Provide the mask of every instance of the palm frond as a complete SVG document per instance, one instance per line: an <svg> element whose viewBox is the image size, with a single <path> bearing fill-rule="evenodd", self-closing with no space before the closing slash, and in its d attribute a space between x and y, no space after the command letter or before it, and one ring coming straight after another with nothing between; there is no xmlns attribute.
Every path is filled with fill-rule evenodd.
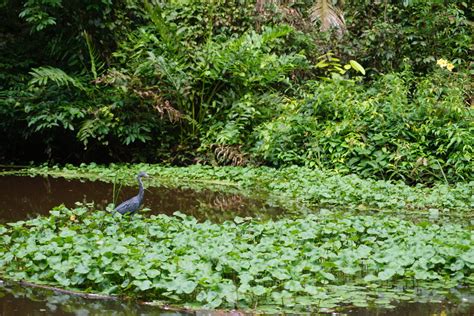
<svg viewBox="0 0 474 316"><path fill-rule="evenodd" d="M332 4L330 0L317 0L311 8L310 11L310 18L312 23L315 23L316 21L320 21L321 25L320 27L321 31L326 31L332 28L336 28L339 35L342 35L346 30L345 22L344 18L343 13L340 9Z"/></svg>

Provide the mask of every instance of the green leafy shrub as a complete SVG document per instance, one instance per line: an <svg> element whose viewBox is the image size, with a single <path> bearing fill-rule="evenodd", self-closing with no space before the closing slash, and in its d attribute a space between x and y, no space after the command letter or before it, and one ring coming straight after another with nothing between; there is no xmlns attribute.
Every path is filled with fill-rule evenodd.
<svg viewBox="0 0 474 316"><path fill-rule="evenodd" d="M309 67L304 55L293 52L286 54L278 54L274 51L285 42L285 37L294 31L289 26L266 27L259 33L251 31L232 37L217 37L195 47L187 47L173 25L169 25L159 19L152 28L156 28L165 23L170 31L178 40L171 49L162 38L169 36L160 34L160 39L154 36L150 28L141 29L130 37L130 41L123 44L120 51L115 54L120 63L126 63L130 70L125 70L117 73L126 80L109 80L106 75L104 81L110 81L116 88L129 92L152 91L161 102L167 103L178 112L181 119L182 137L189 135L195 138L203 132L201 140L203 150L207 150L216 145L242 145L249 125L261 121L271 109L271 102L279 99L278 89L291 87L290 77L294 71L303 70Z"/></svg>
<svg viewBox="0 0 474 316"><path fill-rule="evenodd" d="M352 81L339 81L316 83L308 88L303 100L292 103L283 114L270 122L266 122L256 129L257 140L254 151L263 159L277 165L296 163L335 169L343 173L356 173L364 177L375 177L387 179L402 179L408 182L420 182L431 183L438 180L448 181L473 180L471 167L474 149L473 118L473 111L464 101L467 84L467 78L461 73L450 73L443 69L423 78L414 79L409 71L399 74L391 74L383 76L368 89ZM418 85L413 87L412 83L419 81Z"/></svg>
<svg viewBox="0 0 474 316"><path fill-rule="evenodd" d="M340 55L356 56L367 68L371 68L384 73L402 70L406 59L411 61L416 71L422 73L426 73L430 71L432 63L441 57L447 56L457 64L469 63L472 59L469 52L473 42L472 29L469 25L472 18L467 2L461 0L451 1L439 1L435 0L423 1L414 0L404 1L380 1L376 2L363 0L347 1L344 7L346 22L348 31L342 41L334 44L333 49Z"/></svg>

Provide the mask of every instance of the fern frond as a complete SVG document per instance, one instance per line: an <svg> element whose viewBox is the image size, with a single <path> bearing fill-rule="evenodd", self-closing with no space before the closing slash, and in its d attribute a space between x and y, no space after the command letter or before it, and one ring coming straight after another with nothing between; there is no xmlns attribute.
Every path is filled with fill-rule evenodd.
<svg viewBox="0 0 474 316"><path fill-rule="evenodd" d="M144 0L144 7L146 11L148 16L157 29L163 42L167 45L169 49L176 50L180 48L179 34L170 26L162 16L163 12L160 4L155 4L147 0Z"/></svg>
<svg viewBox="0 0 474 316"><path fill-rule="evenodd" d="M54 67L46 66L47 67L32 68L30 74L33 78L29 82L29 86L45 86L51 81L55 83L59 87L63 86L67 86L71 85L79 89L84 91L86 89L79 80L66 74L63 70Z"/></svg>
<svg viewBox="0 0 474 316"><path fill-rule="evenodd" d="M321 23L320 31L327 31L332 27L336 28L339 35L342 35L346 30L345 22L344 18L343 13L339 8L333 5L330 0L317 0L310 10L310 18L313 23L319 20Z"/></svg>
<svg viewBox="0 0 474 316"><path fill-rule="evenodd" d="M86 31L83 31L83 35L85 39L87 46L91 64L91 71L94 77L94 80L97 80L98 76L98 70L99 72L104 68L105 64L104 63L100 61L100 57L95 48L93 43L92 38Z"/></svg>

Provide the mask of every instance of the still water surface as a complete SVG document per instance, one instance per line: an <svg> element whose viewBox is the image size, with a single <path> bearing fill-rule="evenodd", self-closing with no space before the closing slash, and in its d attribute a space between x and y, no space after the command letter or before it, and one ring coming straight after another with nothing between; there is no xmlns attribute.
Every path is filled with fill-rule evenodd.
<svg viewBox="0 0 474 316"><path fill-rule="evenodd" d="M108 204L113 202L114 188L112 184L99 181L69 181L62 178L40 177L0 176L0 222L11 222L33 217L39 214L47 215L54 206L64 204L68 207L73 207L76 202L94 202L97 208L103 210ZM150 214L156 214L161 213L170 215L177 211L193 216L201 220L209 219L215 221L221 221L227 219L232 219L236 216L269 217L277 217L283 214L283 209L268 205L260 199L253 199L239 195L205 190L199 192L189 189L174 189L160 187L156 188L147 188L145 192L144 207L151 209ZM120 187L116 185L116 191L118 191L117 204L137 194L137 187Z"/></svg>
<svg viewBox="0 0 474 316"><path fill-rule="evenodd" d="M31 218L41 214L47 214L51 208L63 203L68 207L73 207L76 202L93 202L98 209L104 209L108 204L113 202L113 185L109 183L73 180L69 181L61 178L39 177L0 176L0 223L11 222ZM168 316L203 315L219 316L225 314L217 311L175 312L121 300L90 299L43 289L19 286L14 284L7 284L0 281L0 316L59 315L76 315L81 316L104 315L153 315ZM253 199L239 195L205 190L199 192L188 189L150 188L145 191L144 207L151 209L150 214L171 214L176 211L191 215L201 220L221 221L239 216L244 217L248 216L266 218L284 216L284 209L269 205L261 199ZM474 297L466 294L461 302L451 303L446 302L436 303L401 303L393 309L358 309L348 310L343 313L328 313L334 315L404 315L408 316L449 315L474 315ZM122 187L118 195L117 202L118 203L136 194L138 188L130 187ZM243 315L237 312L229 312L228 315Z"/></svg>
<svg viewBox="0 0 474 316"><path fill-rule="evenodd" d="M45 315L64 316L68 315L85 316L101 316L105 315L124 316L133 315L150 316L154 315L165 316L188 316L192 315L199 316L221 316L225 315L234 316L246 315L236 311L225 312L219 311L171 311L137 303L132 301L118 300L90 299L68 294L58 293L44 289L15 286L5 286L0 283L0 316L28 316ZM324 313L320 315L385 316L445 316L449 315L466 316L474 316L474 308L473 304L427 303L402 303L391 309L350 309L340 313Z"/></svg>

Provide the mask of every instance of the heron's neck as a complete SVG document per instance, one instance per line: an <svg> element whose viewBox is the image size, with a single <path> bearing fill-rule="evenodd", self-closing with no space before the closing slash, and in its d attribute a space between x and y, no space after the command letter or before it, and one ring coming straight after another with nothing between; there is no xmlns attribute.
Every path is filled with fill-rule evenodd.
<svg viewBox="0 0 474 316"><path fill-rule="evenodd" d="M143 199L144 194L144 190L142 180L141 182L141 177L136 178L138 179L139 187L139 192L138 194L140 201Z"/></svg>

